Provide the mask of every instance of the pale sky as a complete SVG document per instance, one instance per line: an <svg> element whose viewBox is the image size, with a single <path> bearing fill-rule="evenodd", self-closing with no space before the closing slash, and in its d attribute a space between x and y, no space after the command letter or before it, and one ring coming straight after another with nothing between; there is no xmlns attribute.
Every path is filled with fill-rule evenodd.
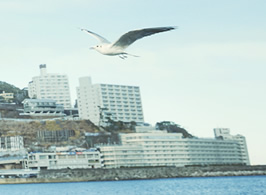
<svg viewBox="0 0 266 195"><path fill-rule="evenodd" d="M266 164L266 100L266 93L265 89L266 81L266 0L225 0L221 1L207 0L116 0L45 0L0 0L0 22L1 26L0 47L0 80L10 83L21 88L26 87L31 78L39 75L39 64L47 64L47 72L65 74L69 77L72 99L72 103L76 98L76 89L79 77L91 76L93 83L102 83L140 86L145 120L153 125L157 122L165 120L173 121L185 128L192 134L199 137L213 137L213 128L218 127L230 128L233 135L238 134L246 136L250 158L252 164ZM134 29L162 26L178 26L177 30L159 34L139 40L127 49L128 52L142 57L129 57L126 61L116 57L104 56L88 48L98 43L95 39L77 28L84 28L96 32L111 41L117 40L122 34Z"/></svg>

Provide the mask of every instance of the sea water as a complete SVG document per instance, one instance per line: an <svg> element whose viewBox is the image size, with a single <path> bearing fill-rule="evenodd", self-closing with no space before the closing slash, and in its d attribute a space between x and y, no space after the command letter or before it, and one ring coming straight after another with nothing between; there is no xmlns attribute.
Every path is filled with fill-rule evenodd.
<svg viewBox="0 0 266 195"><path fill-rule="evenodd" d="M141 180L113 181L80 182L74 183L54 183L32 184L18 184L0 185L0 195L72 195L115 195L119 194L126 195L166 195L170 195L182 194L184 195L193 194L228 195L242 195L247 194L262 195L266 194L266 176L237 176L233 177L221 177L175 178L163 179Z"/></svg>

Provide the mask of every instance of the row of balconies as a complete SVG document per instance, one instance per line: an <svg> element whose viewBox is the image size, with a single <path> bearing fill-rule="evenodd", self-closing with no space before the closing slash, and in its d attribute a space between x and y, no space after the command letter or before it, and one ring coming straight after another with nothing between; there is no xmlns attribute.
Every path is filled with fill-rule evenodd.
<svg viewBox="0 0 266 195"><path fill-rule="evenodd" d="M229 158L211 159L197 159L183 158L179 158L177 159L148 159L138 160L140 159L133 161L135 160L127 159L118 159L111 161L109 161L105 162L110 164L113 163L119 163L123 164L135 162L146 163L144 162L155 163L161 163L165 164L172 163L187 163L187 164L192 162L193 163L197 162L198 163L211 163L218 162L235 163L239 163L242 161L236 158Z"/></svg>
<svg viewBox="0 0 266 195"><path fill-rule="evenodd" d="M229 151L225 150L218 150L220 151L214 150L204 150L206 151L198 150L167 150L163 149L149 150L139 150L138 152L134 151L128 151L124 152L123 153L124 149L122 150L118 150L114 151L115 156L116 155L122 154L133 155L133 154L138 155L141 153L148 154L192 154L199 155L199 154L203 155L204 154L209 155L207 154L212 154L227 155L225 154L232 155L236 155L240 154L240 151L230 150ZM111 155L113 154L113 152L104 151L103 150L104 156Z"/></svg>
<svg viewBox="0 0 266 195"><path fill-rule="evenodd" d="M220 150L209 148L205 150L199 149L192 149L194 150L185 149L181 150L183 149L178 150L180 149L172 150L167 150L164 148L148 148L150 149L144 148L144 153L148 153L146 152L152 153L150 152L157 153L161 152L166 153L164 152L173 153L183 153L181 152L191 153L195 152L196 153L202 152L203 153L234 153L234 154L238 152L239 152L241 151L235 150L226 150L220 149Z"/></svg>
<svg viewBox="0 0 266 195"><path fill-rule="evenodd" d="M191 147L190 145L184 144L171 144L155 143L148 143L150 144L140 142L139 143L140 144L144 146L142 147L149 148L184 148L188 149L192 148L192 149L196 148L197 150L197 148L202 149L210 148L221 149L235 149L233 150L237 149L237 147L223 146L215 146L211 147L207 146L197 146ZM132 143L130 144L138 143L138 142L132 142L128 141L127 143Z"/></svg>
<svg viewBox="0 0 266 195"><path fill-rule="evenodd" d="M103 160L99 159L77 159L59 160L50 160L47 159L43 160L37 160L39 161L33 160L24 160L28 163L25 163L30 167L43 166L47 166L52 164L55 165L69 165L76 164L74 165L91 164L102 164Z"/></svg>
<svg viewBox="0 0 266 195"><path fill-rule="evenodd" d="M210 146L192 146L184 144L174 144L152 143L146 144L146 143L142 145L146 148L180 148L197 149L203 149L208 148L209 150ZM220 147L222 146L214 146L210 148L222 149L220 148L225 149L236 149L236 147L224 146ZM137 143L135 142L127 141L127 143Z"/></svg>
<svg viewBox="0 0 266 195"><path fill-rule="evenodd" d="M150 160L148 159L155 160L163 160L161 159L167 160L172 159L178 160L182 159L191 160L212 160L229 159L239 159L239 157L237 157L231 158L234 156L221 156L223 157L215 156L207 156L203 158L204 157L198 156L200 157L190 156L175 156L177 157L169 156L148 156L145 155L141 156L136 156L134 157L130 156L126 157L124 156L120 156L108 157L104 158L105 162L107 160L137 160L135 159L142 160Z"/></svg>
<svg viewBox="0 0 266 195"><path fill-rule="evenodd" d="M45 108L47 107L40 108L36 107L34 108L26 108L25 107L24 112L41 112L45 111L50 112L63 112L64 110L64 109L60 107L61 108Z"/></svg>
<svg viewBox="0 0 266 195"><path fill-rule="evenodd" d="M153 138L150 138L150 136L134 136L131 140L137 141L154 142L166 144L175 144L178 138L179 137L172 137L172 135L169 139L169 135L167 136L159 135L157 139L154 135ZM217 140L213 141L208 141L204 140L200 142L198 141L192 141L192 139L188 139L182 138L183 139L179 140L178 141L192 146L196 145L194 146L202 145L206 145L210 147L217 145L233 145L237 144L237 142L231 141L230 142L226 141L221 141ZM135 137L135 139L133 138Z"/></svg>
<svg viewBox="0 0 266 195"><path fill-rule="evenodd" d="M242 163L242 161L235 160L229 161L228 160L224 161L224 162L219 159L220 160L216 160L210 161L206 160L202 161L203 160L197 161L187 161L181 160L169 162L170 161L161 162L163 161L151 161L153 160L145 161L128 161L130 162L124 161L110 161L105 163L105 167L108 168L121 167L126 166L130 167L139 166L181 166L197 164L218 164L216 163L231 164Z"/></svg>

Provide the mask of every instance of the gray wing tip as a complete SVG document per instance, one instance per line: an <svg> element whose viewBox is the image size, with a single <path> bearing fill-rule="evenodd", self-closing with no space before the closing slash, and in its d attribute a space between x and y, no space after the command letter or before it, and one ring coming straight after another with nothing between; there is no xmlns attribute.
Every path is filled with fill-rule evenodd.
<svg viewBox="0 0 266 195"><path fill-rule="evenodd" d="M178 28L178 26L170 26L166 27L162 27L165 28L169 30L179 29Z"/></svg>
<svg viewBox="0 0 266 195"><path fill-rule="evenodd" d="M147 30L149 29L153 29L156 30L154 29L158 30L167 31L174 30L178 28L178 26L166 26L164 27L160 27L146 28ZM145 28L143 29L139 29L141 30L145 30Z"/></svg>
<svg viewBox="0 0 266 195"><path fill-rule="evenodd" d="M85 31L89 32L87 29L79 28L81 31Z"/></svg>
<svg viewBox="0 0 266 195"><path fill-rule="evenodd" d="M94 33L93 32L83 28L78 28L82 31L85 31L89 33L96 34Z"/></svg>
<svg viewBox="0 0 266 195"><path fill-rule="evenodd" d="M87 29L85 29L79 27L75 27L80 30L82 31Z"/></svg>

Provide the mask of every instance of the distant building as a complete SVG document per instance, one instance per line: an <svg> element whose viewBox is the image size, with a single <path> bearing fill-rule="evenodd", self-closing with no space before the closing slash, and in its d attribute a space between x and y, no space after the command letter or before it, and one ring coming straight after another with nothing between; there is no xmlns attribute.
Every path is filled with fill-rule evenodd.
<svg viewBox="0 0 266 195"><path fill-rule="evenodd" d="M64 112L64 108L62 104L58 104L57 105L56 100L46 99L26 99L22 102L24 106L24 111L23 115L45 115L60 116L65 115Z"/></svg>
<svg viewBox="0 0 266 195"><path fill-rule="evenodd" d="M24 145L23 138L22 136L7 136L5 137L0 137L0 152L13 151L15 151L24 149Z"/></svg>
<svg viewBox="0 0 266 195"><path fill-rule="evenodd" d="M70 168L68 169L87 168L100 168L102 167L102 163L101 154L96 150L85 150L87 151L82 151L76 152L78 151L64 152L57 152L29 153L26 157L23 162L23 168L28 169L38 170L55 169L65 169Z"/></svg>
<svg viewBox="0 0 266 195"><path fill-rule="evenodd" d="M64 114L67 114L65 115L70 116L74 118L78 118L79 116L78 109L76 108L70 108L68 109L64 109Z"/></svg>
<svg viewBox="0 0 266 195"><path fill-rule="evenodd" d="M245 164L249 165L250 163L248 151L245 137L241 135L237 134L238 135L231 135L230 133L230 129L228 128L214 128L214 132L216 140L217 139L230 140L234 140L238 142L239 146L240 146L241 158L244 162Z"/></svg>
<svg viewBox="0 0 266 195"><path fill-rule="evenodd" d="M14 99L14 94L12 93L5 93L5 92L4 90L1 94L0 92L0 97L1 97L7 102L9 102Z"/></svg>
<svg viewBox="0 0 266 195"><path fill-rule="evenodd" d="M83 77L79 79L79 87L77 87L77 97L78 101L79 117L83 119L88 119L92 121L96 125L103 125L107 122L109 118L115 121L131 122L134 121L137 123L144 123L143 111L140 92L140 88L137 86L115 85L111 84L92 84L90 77Z"/></svg>
<svg viewBox="0 0 266 195"><path fill-rule="evenodd" d="M153 131L145 131L148 129L142 130L147 133L135 133L121 134L121 141L122 145L106 146L98 146L103 156L104 162L104 166L107 168L132 167L137 166L175 166L198 165L223 165L244 164L249 165L249 160L248 153L243 150L244 140L242 139L242 143L238 140L234 138L230 139L222 139L192 138L183 138L181 133L168 133L164 131L157 130Z"/></svg>
<svg viewBox="0 0 266 195"><path fill-rule="evenodd" d="M46 66L46 64L41 64L40 67L40 76L33 77L31 82L29 82L28 87L29 98L46 99L51 99L55 100L57 104L61 104L66 108L71 108L71 102L69 84L68 78L66 75L47 73Z"/></svg>

